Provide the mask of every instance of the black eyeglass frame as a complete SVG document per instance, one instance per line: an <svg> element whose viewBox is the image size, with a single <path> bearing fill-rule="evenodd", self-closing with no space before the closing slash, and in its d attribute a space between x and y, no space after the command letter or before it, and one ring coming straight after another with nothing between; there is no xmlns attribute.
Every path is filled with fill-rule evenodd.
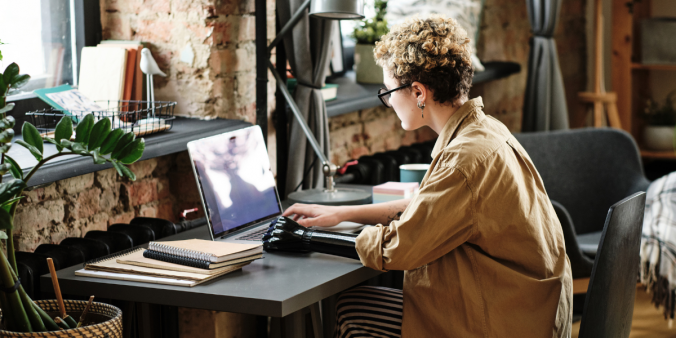
<svg viewBox="0 0 676 338"><path fill-rule="evenodd" d="M398 90L411 86L411 84L407 84L390 90L388 90L385 88L380 88L378 95L378 97L381 101L386 107L391 108L392 106L387 104L386 101L382 98L386 95L388 95ZM379 92L383 90L387 90L386 91L381 93Z"/></svg>

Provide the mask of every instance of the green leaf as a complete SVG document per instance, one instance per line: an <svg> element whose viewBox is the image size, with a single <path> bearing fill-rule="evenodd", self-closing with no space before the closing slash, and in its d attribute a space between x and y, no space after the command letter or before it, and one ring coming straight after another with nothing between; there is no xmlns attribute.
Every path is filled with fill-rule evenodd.
<svg viewBox="0 0 676 338"><path fill-rule="evenodd" d="M9 212L1 208L0 209L0 230L4 230L11 231L13 228L13 219Z"/></svg>
<svg viewBox="0 0 676 338"><path fill-rule="evenodd" d="M23 177L23 172L21 168L15 160L11 157L7 155L5 155L5 161L11 164L12 168L11 166L10 172L14 178L23 180L24 176Z"/></svg>
<svg viewBox="0 0 676 338"><path fill-rule="evenodd" d="M119 139L119 140L112 153L111 157L116 158L118 158L121 151L128 145L135 140L135 135L133 132L129 132L125 134Z"/></svg>
<svg viewBox="0 0 676 338"><path fill-rule="evenodd" d="M0 146L0 154L8 152L12 145L12 143L7 143Z"/></svg>
<svg viewBox="0 0 676 338"><path fill-rule="evenodd" d="M42 156L43 150L43 141L41 136L39 132L35 126L28 122L24 122L22 129L22 136L24 141L29 144L36 148Z"/></svg>
<svg viewBox="0 0 676 338"><path fill-rule="evenodd" d="M113 165L117 171L120 176L125 176L129 178L129 179L133 181L137 180L135 175L129 168L122 164L116 161L112 161Z"/></svg>
<svg viewBox="0 0 676 338"><path fill-rule="evenodd" d="M0 108L0 114L5 113L10 111L14 108L15 104L16 103L10 102L12 103L7 103L4 108ZM2 83L0 83L0 91L2 88ZM0 95L4 94L0 92Z"/></svg>
<svg viewBox="0 0 676 338"><path fill-rule="evenodd" d="M99 147L92 152L94 164L104 164L106 163L106 159L100 155L99 151Z"/></svg>
<svg viewBox="0 0 676 338"><path fill-rule="evenodd" d="M54 139L58 142L63 139L70 140L71 136L72 138L73 130L72 119L68 116L64 116L57 124L55 130L55 137Z"/></svg>
<svg viewBox="0 0 676 338"><path fill-rule="evenodd" d="M11 169L12 165L9 163L4 163L0 164L0 175L3 175L7 173Z"/></svg>
<svg viewBox="0 0 676 338"><path fill-rule="evenodd" d="M103 118L94 124L88 142L88 149L95 149L100 147L108 135L111 131L111 121L107 118Z"/></svg>
<svg viewBox="0 0 676 338"><path fill-rule="evenodd" d="M131 164L135 162L141 158L143 154L145 146L144 138L138 139L134 141L123 149L120 153L119 157L119 161L125 164Z"/></svg>
<svg viewBox="0 0 676 338"><path fill-rule="evenodd" d="M1 132L0 133L0 143L7 143L11 142L15 134L13 129L8 129Z"/></svg>
<svg viewBox="0 0 676 338"><path fill-rule="evenodd" d="M12 128L15 126L15 122L16 122L13 116L8 116L4 119L0 120L0 129L3 129ZM14 106L14 103L11 103L12 107Z"/></svg>
<svg viewBox="0 0 676 338"><path fill-rule="evenodd" d="M111 153L124 133L125 132L121 129L114 129L108 135L102 143L100 152L102 155L106 155Z"/></svg>
<svg viewBox="0 0 676 338"><path fill-rule="evenodd" d="M74 153L83 155L88 153L85 146L81 143L77 142L73 142L75 143L72 143L72 147L71 149Z"/></svg>
<svg viewBox="0 0 676 338"><path fill-rule="evenodd" d="M11 207L12 204L14 204L24 198L26 196L19 196L5 202L1 204L0 203L0 207L9 206ZM9 207L8 209L5 210L9 210Z"/></svg>
<svg viewBox="0 0 676 338"><path fill-rule="evenodd" d="M75 142L68 141L70 140L63 139L60 141L60 145L64 148L71 150L74 143Z"/></svg>
<svg viewBox="0 0 676 338"><path fill-rule="evenodd" d="M26 188L25 181L18 179L7 182L0 183L0 203L4 203L3 204L11 199L16 197L22 190Z"/></svg>
<svg viewBox="0 0 676 338"><path fill-rule="evenodd" d="M8 238L7 234L3 231L0 231L0 240L4 240L8 239Z"/></svg>
<svg viewBox="0 0 676 338"><path fill-rule="evenodd" d="M76 128L76 137L75 141L85 144L88 142L94 121L94 117L93 114L88 114L79 122Z"/></svg>
<svg viewBox="0 0 676 338"><path fill-rule="evenodd" d="M14 142L24 147L29 150L34 157L35 157L38 162L42 160L42 155L40 151L38 149L22 140L17 140Z"/></svg>
<svg viewBox="0 0 676 338"><path fill-rule="evenodd" d="M27 84L31 77L27 74L19 74L21 75L16 75L12 78L11 83L12 87L16 89L22 87L26 84Z"/></svg>
<svg viewBox="0 0 676 338"><path fill-rule="evenodd" d="M4 82L6 85L10 85L13 78L15 76L19 74L19 66L15 63L10 63L12 64L8 65L4 72L3 77Z"/></svg>

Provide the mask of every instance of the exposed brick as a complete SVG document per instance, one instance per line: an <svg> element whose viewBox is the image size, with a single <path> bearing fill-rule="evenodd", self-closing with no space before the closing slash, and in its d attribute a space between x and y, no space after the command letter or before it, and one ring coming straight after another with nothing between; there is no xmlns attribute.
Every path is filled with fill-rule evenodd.
<svg viewBox="0 0 676 338"><path fill-rule="evenodd" d="M177 218L174 212L173 203L170 199L165 199L167 200L160 201L156 208L157 212L155 217L168 220L174 222Z"/></svg>
<svg viewBox="0 0 676 338"><path fill-rule="evenodd" d="M108 211L112 209L118 204L118 200L116 196L115 191L113 188L109 188L102 191L100 196L99 205L99 209L102 211Z"/></svg>
<svg viewBox="0 0 676 338"><path fill-rule="evenodd" d="M130 195L131 199L131 205L136 206L148 203L157 200L157 179L146 179L131 183L129 186Z"/></svg>
<svg viewBox="0 0 676 338"><path fill-rule="evenodd" d="M73 204L71 210L69 208L71 217L78 219L86 218L95 214L100 210L99 204L100 204L101 189L97 188L92 188L92 189L82 192L79 194Z"/></svg>
<svg viewBox="0 0 676 338"><path fill-rule="evenodd" d="M170 197L171 193L170 187L170 183L169 179L165 178L162 178L157 180L157 199L160 200Z"/></svg>
<svg viewBox="0 0 676 338"><path fill-rule="evenodd" d="M110 225L119 223L126 224L130 223L133 218L135 217L135 213L133 211L131 212L126 212L121 214L111 215L111 216L108 220L108 224L110 227Z"/></svg>
<svg viewBox="0 0 676 338"><path fill-rule="evenodd" d="M64 210L64 200L54 200L38 204L25 205L18 207L14 219L14 223L15 231L27 231L30 229L42 229L50 227L53 222L57 223L63 221L65 213Z"/></svg>
<svg viewBox="0 0 676 338"><path fill-rule="evenodd" d="M139 209L138 214L139 216L144 217L157 217L158 210L156 205L142 205Z"/></svg>
<svg viewBox="0 0 676 338"><path fill-rule="evenodd" d="M93 186L94 180L94 173L90 173L84 175L66 179L57 182L57 188L60 193L64 193L68 195L73 195L77 193L81 192Z"/></svg>
<svg viewBox="0 0 676 338"><path fill-rule="evenodd" d="M103 189L107 189L115 187L118 175L117 171L113 167L108 169L102 170L95 173L95 181L98 186Z"/></svg>
<svg viewBox="0 0 676 338"><path fill-rule="evenodd" d="M152 158L154 159L150 159L133 163L128 167L135 173L137 180L150 176L156 168L158 163L157 159Z"/></svg>

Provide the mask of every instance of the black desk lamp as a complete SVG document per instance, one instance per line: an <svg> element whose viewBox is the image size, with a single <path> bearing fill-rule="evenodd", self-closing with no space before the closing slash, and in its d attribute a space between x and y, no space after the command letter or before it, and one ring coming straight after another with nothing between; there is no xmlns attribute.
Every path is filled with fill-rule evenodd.
<svg viewBox="0 0 676 338"><path fill-rule="evenodd" d="M326 184L325 189L313 189L294 192L288 195L288 199L294 202L330 205L350 205L365 204L371 202L371 194L362 190L341 188L335 188L333 177L336 173L337 167L328 160L308 126L295 102L282 79L270 61L270 54L273 48L282 40L283 36L293 28L303 16L305 10L310 6L310 15L321 18L342 20L347 19L363 19L363 0L306 0L281 30L267 48L267 65L276 80L278 90L283 94L308 141L321 161Z"/></svg>

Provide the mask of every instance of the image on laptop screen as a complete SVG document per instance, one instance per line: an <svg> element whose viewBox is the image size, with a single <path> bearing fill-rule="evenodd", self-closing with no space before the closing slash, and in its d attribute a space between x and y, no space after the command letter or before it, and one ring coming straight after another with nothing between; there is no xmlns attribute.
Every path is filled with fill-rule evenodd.
<svg viewBox="0 0 676 338"><path fill-rule="evenodd" d="M282 214L267 153L260 128L255 126L187 143L207 212L215 238L240 229L261 220Z"/></svg>

